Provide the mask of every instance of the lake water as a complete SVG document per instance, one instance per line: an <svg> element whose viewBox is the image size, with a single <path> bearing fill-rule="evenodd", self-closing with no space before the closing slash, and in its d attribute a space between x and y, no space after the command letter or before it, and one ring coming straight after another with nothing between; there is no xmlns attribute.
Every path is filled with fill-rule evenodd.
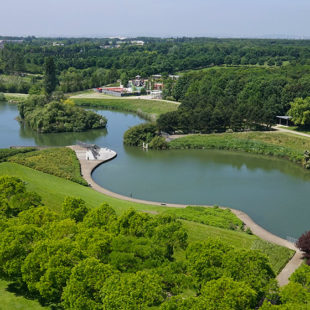
<svg viewBox="0 0 310 310"><path fill-rule="evenodd" d="M241 153L211 150L190 150L144 151L140 148L124 147L122 141L123 133L129 128L144 121L136 115L112 111L96 111L108 118L108 126L106 130L94 130L82 133L38 134L27 128L22 127L15 119L18 114L17 107L11 104L0 103L0 147L4 148L13 145L38 145L59 146L75 144L79 140L85 142L93 143L113 149L118 153L117 158L97 168L93 173L93 177L96 182L111 191L136 198L162 202L190 204L215 204L230 207L244 211L256 222L268 230L282 237L291 236L296 238L305 231L310 229L310 173L294 164L284 160Z"/></svg>

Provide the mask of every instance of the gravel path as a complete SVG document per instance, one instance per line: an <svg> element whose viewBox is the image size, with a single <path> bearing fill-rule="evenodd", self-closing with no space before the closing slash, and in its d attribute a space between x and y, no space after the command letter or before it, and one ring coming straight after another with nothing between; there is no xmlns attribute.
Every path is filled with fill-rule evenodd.
<svg viewBox="0 0 310 310"><path fill-rule="evenodd" d="M293 250L296 252L293 257L278 275L277 278L280 286L286 285L289 281L290 276L302 263L302 253L296 248L294 244L269 232L257 224L245 213L239 210L229 208L236 216L242 220L247 227L249 227L254 234L264 240ZM149 205L171 207L184 208L188 206L188 205L157 202L142 200L129 197L112 192L98 185L92 178L92 173L95 168L103 163L113 159L117 156L115 152L104 160L86 160L86 150L77 145L68 147L75 151L81 166L81 173L83 177L93 189L103 194L123 200ZM204 206L208 208L212 206Z"/></svg>
<svg viewBox="0 0 310 310"><path fill-rule="evenodd" d="M272 127L274 129L281 132L289 133L297 135L306 137L310 138L310 134L308 134L292 130L286 129L282 127L281 128L280 125Z"/></svg>

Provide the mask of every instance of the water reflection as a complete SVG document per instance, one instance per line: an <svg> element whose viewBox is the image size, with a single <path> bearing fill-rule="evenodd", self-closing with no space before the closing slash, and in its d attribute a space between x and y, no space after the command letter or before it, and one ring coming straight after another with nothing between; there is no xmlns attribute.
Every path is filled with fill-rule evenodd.
<svg viewBox="0 0 310 310"><path fill-rule="evenodd" d="M30 138L34 139L35 145L44 146L64 146L76 144L77 141L89 142L94 143L99 137L103 137L108 135L108 129L102 129L90 130L86 132L77 132L55 133L41 134L34 131L27 126L21 125L19 133L20 138L24 138L28 139Z"/></svg>

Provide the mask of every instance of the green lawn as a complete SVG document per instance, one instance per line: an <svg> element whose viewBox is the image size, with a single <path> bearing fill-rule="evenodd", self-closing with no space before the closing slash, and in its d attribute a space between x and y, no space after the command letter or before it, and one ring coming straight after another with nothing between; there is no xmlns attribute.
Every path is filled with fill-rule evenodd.
<svg viewBox="0 0 310 310"><path fill-rule="evenodd" d="M238 151L243 151L256 154L277 156L276 157L284 158L297 163L302 163L304 150L310 150L310 139L307 137L297 136L293 134L276 132L270 131L272 132L253 132L231 133L216 134L196 135L190 135L180 138L174 140L169 143L170 148L179 149L189 148L198 149L218 149Z"/></svg>
<svg viewBox="0 0 310 310"><path fill-rule="evenodd" d="M75 103L77 105L87 107L93 107L109 109L118 110L123 111L134 112L151 120L154 120L161 114L177 110L178 106L177 104L170 102L155 100L133 99L97 99L71 98Z"/></svg>
<svg viewBox="0 0 310 310"><path fill-rule="evenodd" d="M38 310L49 309L49 308L41 306L38 301L27 299L24 297L9 291L8 289L9 285L9 283L5 281L1 280L0 281L0 310Z"/></svg>

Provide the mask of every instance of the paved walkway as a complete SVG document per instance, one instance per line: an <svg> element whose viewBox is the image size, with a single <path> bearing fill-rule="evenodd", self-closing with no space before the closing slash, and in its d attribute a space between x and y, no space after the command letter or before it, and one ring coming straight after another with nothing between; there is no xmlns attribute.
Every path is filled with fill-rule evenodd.
<svg viewBox="0 0 310 310"><path fill-rule="evenodd" d="M81 173L83 177L93 189L103 194L123 200L149 205L171 207L184 208L188 206L188 205L159 202L155 202L137 199L118 194L110 191L97 184L92 178L92 173L95 168L101 164L114 158L117 156L116 152L109 150L105 159L101 160L86 160L86 150L79 146L68 146L75 151L81 166ZM254 234L264 240L296 251L295 255L293 257L284 268L277 277L280 286L286 285L290 276L302 263L302 258L301 260L302 253L296 248L294 244L269 232L257 224L245 213L239 210L229 208L237 217L241 219L246 226L249 227ZM204 206L208 208L212 206Z"/></svg>
<svg viewBox="0 0 310 310"><path fill-rule="evenodd" d="M278 125L273 127L272 128L274 129L281 132L289 133L301 136L308 137L310 138L310 134L308 134L292 130L287 129L282 127L279 127L282 125Z"/></svg>

